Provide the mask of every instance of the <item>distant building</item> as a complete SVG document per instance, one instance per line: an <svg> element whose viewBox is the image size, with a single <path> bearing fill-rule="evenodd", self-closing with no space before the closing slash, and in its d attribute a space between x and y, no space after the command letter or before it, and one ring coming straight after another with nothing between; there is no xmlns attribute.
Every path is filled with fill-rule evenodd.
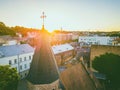
<svg viewBox="0 0 120 90"><path fill-rule="evenodd" d="M15 38L8 35L3 35L5 36L0 36L0 46L1 46L14 45L19 44L18 40Z"/></svg>
<svg viewBox="0 0 120 90"><path fill-rule="evenodd" d="M53 41L60 41L58 42L62 41L65 41L72 40L72 33L55 33L54 35L53 33L52 40Z"/></svg>
<svg viewBox="0 0 120 90"><path fill-rule="evenodd" d="M78 34L73 32L72 35L72 40L75 40L79 38L79 35Z"/></svg>
<svg viewBox="0 0 120 90"><path fill-rule="evenodd" d="M34 53L34 50L30 45L26 44L22 44L20 45L16 45L4 46L0 46L0 65L10 65L12 67L16 68L21 77L22 78L26 77L26 76L28 73L30 66L31 61Z"/></svg>
<svg viewBox="0 0 120 90"><path fill-rule="evenodd" d="M11 40L7 40L3 45L4 46L10 45L14 45L18 44L17 40L13 40L15 39Z"/></svg>
<svg viewBox="0 0 120 90"><path fill-rule="evenodd" d="M120 46L120 38L116 38L116 39L112 41L112 45L115 46Z"/></svg>
<svg viewBox="0 0 120 90"><path fill-rule="evenodd" d="M80 42L88 44L89 45L112 45L112 41L117 37L113 37L103 36L80 36L79 39L79 43L82 43Z"/></svg>

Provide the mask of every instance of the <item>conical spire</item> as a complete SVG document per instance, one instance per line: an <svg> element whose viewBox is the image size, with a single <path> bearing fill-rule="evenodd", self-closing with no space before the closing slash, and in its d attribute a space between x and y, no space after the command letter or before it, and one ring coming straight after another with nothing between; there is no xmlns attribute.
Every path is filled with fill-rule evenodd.
<svg viewBox="0 0 120 90"><path fill-rule="evenodd" d="M31 65L29 73L27 77L27 80L34 84L48 84L53 82L59 79L59 76L57 66L53 52L50 45L48 41L49 39L48 40L48 35L45 31L44 26L43 24L42 28L41 32L42 30L40 37L41 35L40 41L39 39L40 43L38 43L38 44L35 51Z"/></svg>

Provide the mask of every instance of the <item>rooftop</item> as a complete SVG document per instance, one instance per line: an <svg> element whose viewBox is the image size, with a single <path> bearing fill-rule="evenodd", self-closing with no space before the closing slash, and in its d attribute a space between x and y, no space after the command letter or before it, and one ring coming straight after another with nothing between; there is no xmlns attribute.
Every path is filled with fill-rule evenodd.
<svg viewBox="0 0 120 90"><path fill-rule="evenodd" d="M1 56L7 57L11 56L20 55L18 54L23 54L27 53L34 52L34 47L33 49L30 45L26 44L22 44L20 45L16 45L4 46L0 46L0 52Z"/></svg>
<svg viewBox="0 0 120 90"><path fill-rule="evenodd" d="M60 76L61 76L61 82L62 80L64 87L65 85L66 90L96 90L95 84L93 82L84 68L81 63L79 64L74 65L76 66L72 66L72 67L67 69L62 72Z"/></svg>
<svg viewBox="0 0 120 90"><path fill-rule="evenodd" d="M54 54L57 54L67 51L75 49L69 44L61 44L63 45L52 46L52 51L53 49Z"/></svg>

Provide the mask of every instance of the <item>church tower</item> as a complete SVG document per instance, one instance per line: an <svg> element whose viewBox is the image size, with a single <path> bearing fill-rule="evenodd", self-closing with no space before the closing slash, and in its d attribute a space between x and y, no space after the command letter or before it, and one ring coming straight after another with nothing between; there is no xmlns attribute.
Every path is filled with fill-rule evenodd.
<svg viewBox="0 0 120 90"><path fill-rule="evenodd" d="M50 45L48 41L48 36L47 32L44 27L44 20L45 16L43 12L43 16L40 16L43 18L43 22L42 29L40 35L40 40L37 42L39 42L36 47L36 50L35 50L31 65L29 73L27 77L27 82L28 90L63 90L58 86L60 85L59 74L57 66L53 52Z"/></svg>

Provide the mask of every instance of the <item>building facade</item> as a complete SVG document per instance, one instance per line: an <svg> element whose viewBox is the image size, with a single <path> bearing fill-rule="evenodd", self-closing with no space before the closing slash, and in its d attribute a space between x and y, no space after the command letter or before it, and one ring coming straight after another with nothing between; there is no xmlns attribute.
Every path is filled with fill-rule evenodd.
<svg viewBox="0 0 120 90"><path fill-rule="evenodd" d="M3 35L5 36L0 36L0 46L4 46L13 45L20 44L17 39L15 36L15 38L8 35Z"/></svg>
<svg viewBox="0 0 120 90"><path fill-rule="evenodd" d="M112 41L112 45L115 46L120 46L120 38L116 38L116 39Z"/></svg>
<svg viewBox="0 0 120 90"><path fill-rule="evenodd" d="M113 37L103 36L80 36L79 39L79 43L83 42L84 43L88 44L89 45L112 45L112 41L117 37Z"/></svg>
<svg viewBox="0 0 120 90"><path fill-rule="evenodd" d="M57 35L57 33L53 35L53 40L57 41L61 41L72 40L72 33L68 33L66 34L62 33L58 33Z"/></svg>
<svg viewBox="0 0 120 90"><path fill-rule="evenodd" d="M20 44L22 45L17 45L3 46L0 47L0 65L10 65L12 67L16 68L18 72L19 73L21 78L23 78L27 76L30 66L30 62L31 63L34 52L34 50L30 45L26 44Z"/></svg>
<svg viewBox="0 0 120 90"><path fill-rule="evenodd" d="M64 44L60 45L52 46L52 49L56 59L57 65L59 66L63 64L68 61L74 57L74 48L69 44Z"/></svg>

